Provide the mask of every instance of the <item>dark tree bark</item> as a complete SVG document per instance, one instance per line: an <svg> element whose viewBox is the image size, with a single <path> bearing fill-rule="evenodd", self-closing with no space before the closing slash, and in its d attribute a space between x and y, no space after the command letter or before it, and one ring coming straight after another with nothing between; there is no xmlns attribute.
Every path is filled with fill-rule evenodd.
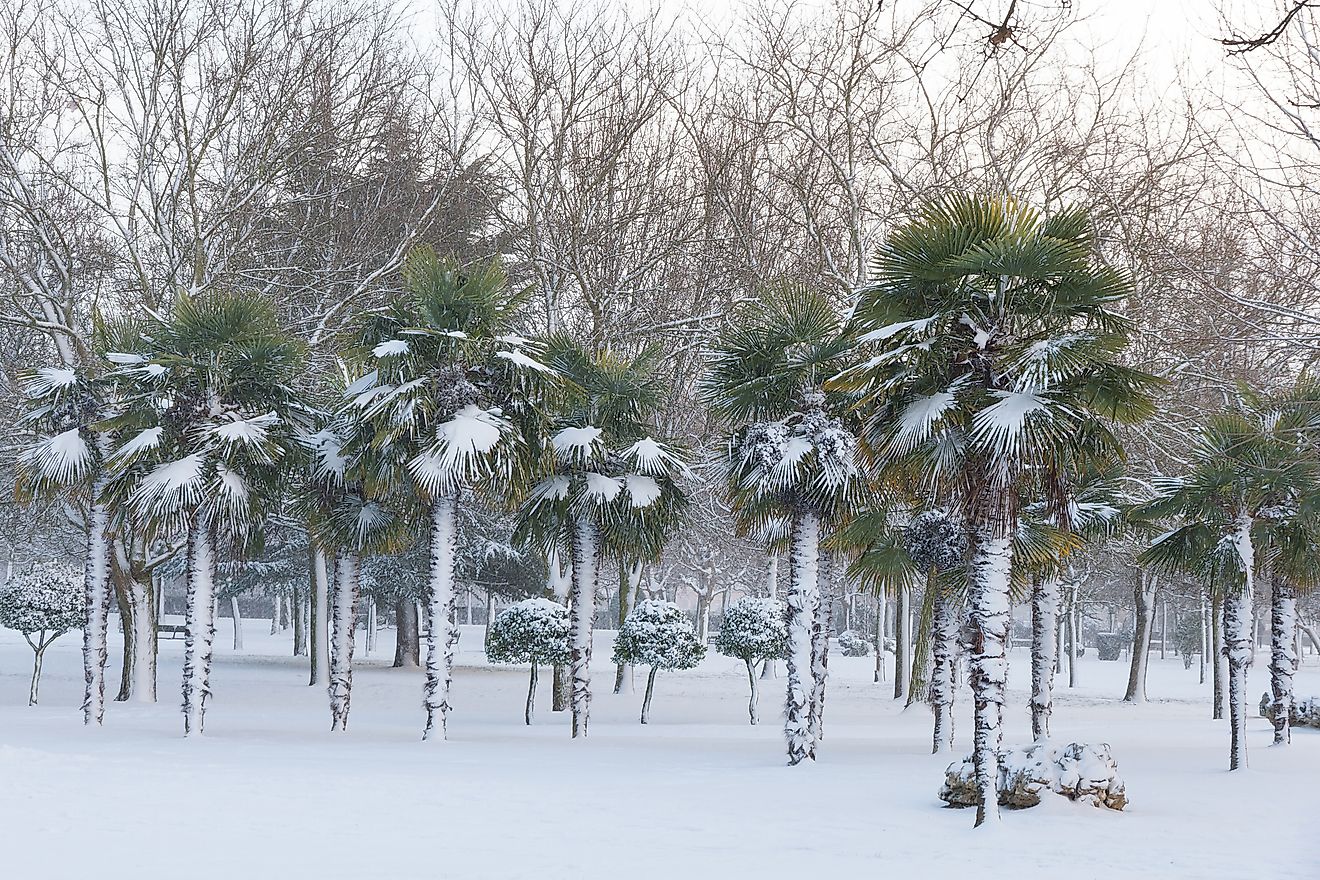
<svg viewBox="0 0 1320 880"><path fill-rule="evenodd" d="M416 601L409 597L401 597L396 600L395 607L396 629L396 648L393 663L393 668L418 668L421 662L418 611Z"/></svg>
<svg viewBox="0 0 1320 880"><path fill-rule="evenodd" d="M1123 701L1133 703L1144 703L1146 699L1146 672L1151 638L1153 610L1156 590L1156 577L1152 574L1142 570L1139 574L1137 585L1134 589L1134 601L1136 618L1134 635L1131 653L1131 664L1127 688Z"/></svg>

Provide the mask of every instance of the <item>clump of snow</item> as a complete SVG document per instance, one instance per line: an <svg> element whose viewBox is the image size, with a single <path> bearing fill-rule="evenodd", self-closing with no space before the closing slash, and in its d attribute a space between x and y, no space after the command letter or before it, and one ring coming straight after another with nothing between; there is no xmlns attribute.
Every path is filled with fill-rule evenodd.
<svg viewBox="0 0 1320 880"><path fill-rule="evenodd" d="M1121 811L1127 803L1124 783L1107 744L1072 743L1058 748L1045 741L1023 748L1000 750L999 755L998 800L1001 806L1020 809L1039 805L1043 792L1050 791L1074 801ZM938 796L952 806L966 807L979 805L979 798L973 759L969 757L949 765L944 783Z"/></svg>
<svg viewBox="0 0 1320 880"><path fill-rule="evenodd" d="M372 351L373 356L379 359L393 356L397 356L407 354L410 349L409 343L405 340L388 340L375 346Z"/></svg>

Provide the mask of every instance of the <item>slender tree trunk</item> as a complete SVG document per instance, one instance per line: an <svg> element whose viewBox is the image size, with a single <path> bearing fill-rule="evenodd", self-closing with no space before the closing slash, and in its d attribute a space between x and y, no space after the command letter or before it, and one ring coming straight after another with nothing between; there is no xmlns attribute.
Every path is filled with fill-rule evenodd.
<svg viewBox="0 0 1320 880"><path fill-rule="evenodd" d="M39 692L39 685L45 651L54 638L47 640L45 631L39 632L37 643L32 643L34 650L34 661L32 677L30 681L29 700L29 706L34 706L38 704Z"/></svg>
<svg viewBox="0 0 1320 880"><path fill-rule="evenodd" d="M367 613L367 621L365 651L365 656L370 657L373 652L376 648L376 641L378 622L378 618L375 598L374 595L369 597L366 603Z"/></svg>
<svg viewBox="0 0 1320 880"><path fill-rule="evenodd" d="M648 675L645 693L641 711L640 720L640 724L647 724L649 720L650 707L653 694L654 683L658 667L652 666Z"/></svg>
<svg viewBox="0 0 1320 880"><path fill-rule="evenodd" d="M751 659L745 659L750 684L749 715L751 725L755 725L759 722L758 711L759 692L758 687L758 679L754 661Z"/></svg>
<svg viewBox="0 0 1320 880"><path fill-rule="evenodd" d="M810 704L813 683L812 674L812 639L813 619L819 600L818 568L820 519L814 512L800 511L794 515L790 564L790 583L786 599L788 640L785 732L790 766L815 757L815 743L811 727Z"/></svg>
<svg viewBox="0 0 1320 880"><path fill-rule="evenodd" d="M237 596L231 596L229 600L233 633L233 650L237 652L244 650L243 641L243 633L241 612Z"/></svg>
<svg viewBox="0 0 1320 880"><path fill-rule="evenodd" d="M573 537L573 567L569 606L570 624L572 737L576 738L585 737L588 729L590 709L590 665L595 612L595 597L598 575L599 536L595 524L580 518L575 525Z"/></svg>
<svg viewBox="0 0 1320 880"><path fill-rule="evenodd" d="M310 567L311 604L310 609L310 686L328 686L329 680L329 570L329 561L323 547L313 540L310 547L311 562Z"/></svg>
<svg viewBox="0 0 1320 880"><path fill-rule="evenodd" d="M1034 578L1032 598L1032 697L1030 703L1033 737L1037 741L1049 739L1049 723L1052 712L1052 698L1055 662L1055 630L1057 623L1060 584L1055 575Z"/></svg>
<svg viewBox="0 0 1320 880"><path fill-rule="evenodd" d="M205 514L197 513L190 519L187 540L187 588L185 658L183 672L183 707L185 736L203 733L205 709L210 695L209 680L215 633L215 582L216 561L211 523Z"/></svg>
<svg viewBox="0 0 1320 880"><path fill-rule="evenodd" d="M933 739L933 754L949 750L952 746L954 731L953 708L955 696L955 686L954 675L957 662L959 632L959 610L951 598L932 585L932 591L935 595L935 605L933 611L933 665L929 697L934 716Z"/></svg>
<svg viewBox="0 0 1320 880"><path fill-rule="evenodd" d="M1078 585L1072 584L1069 590L1069 608L1067 617L1069 670L1068 687L1074 689L1077 685L1077 671L1078 645L1080 634L1080 611L1077 600Z"/></svg>
<svg viewBox="0 0 1320 880"><path fill-rule="evenodd" d="M641 577L642 565L639 561L628 565L621 560L619 564L619 609L618 622L621 629L634 606L635 599ZM632 678L633 670L629 664L616 664L616 673L613 694L620 694L626 684L630 692L633 686Z"/></svg>
<svg viewBox="0 0 1320 880"><path fill-rule="evenodd" d="M420 649L417 602L412 597L399 597L395 603L396 635L396 645L393 663L393 668L416 668L420 666Z"/></svg>
<svg viewBox="0 0 1320 880"><path fill-rule="evenodd" d="M876 652L876 657L873 683L883 682L885 678L885 667L884 663L887 608L886 594L883 589L877 591L876 598L875 644Z"/></svg>
<svg viewBox="0 0 1320 880"><path fill-rule="evenodd" d="M1199 684L1204 686L1206 678L1207 657L1210 651L1209 640L1209 628L1207 624L1207 612L1204 594L1201 595L1199 603L1200 646L1199 661Z"/></svg>
<svg viewBox="0 0 1320 880"><path fill-rule="evenodd" d="M568 710L571 699L571 680L568 666L564 664L555 664L552 670L552 712L563 712Z"/></svg>
<svg viewBox="0 0 1320 880"><path fill-rule="evenodd" d="M528 727L532 724L535 707L535 699L538 680L538 669L536 663L532 663L531 667L529 687L526 703L525 712L525 723Z"/></svg>
<svg viewBox="0 0 1320 880"><path fill-rule="evenodd" d="M911 626L910 589L905 586L898 589L895 611L895 664L894 699L905 699L910 682L908 666L909 659Z"/></svg>
<svg viewBox="0 0 1320 880"><path fill-rule="evenodd" d="M934 569L928 575L918 619L908 695L905 707L919 703L924 704L928 703L932 670L932 636L934 624L934 612L937 590Z"/></svg>
<svg viewBox="0 0 1320 880"><path fill-rule="evenodd" d="M308 634L307 625L307 610L305 598L305 591L300 589L294 589L291 600L294 633L293 646L293 656L305 656L308 652L307 638Z"/></svg>
<svg viewBox="0 0 1320 880"><path fill-rule="evenodd" d="M270 635L277 635L282 629L281 619L282 607L282 598L278 593L272 597L272 611L271 618Z"/></svg>
<svg viewBox="0 0 1320 880"><path fill-rule="evenodd" d="M1246 690L1248 669L1252 663L1254 631L1252 605L1254 589L1255 564L1254 549L1250 532L1252 522L1248 516L1241 516L1233 539L1243 564L1244 584L1224 599L1224 651L1228 664L1228 688L1231 735L1230 771L1247 767L1246 740L1247 709L1249 701Z"/></svg>
<svg viewBox="0 0 1320 880"><path fill-rule="evenodd" d="M1131 663L1127 687L1123 701L1131 703L1146 703L1146 672L1153 626L1153 610L1156 588L1156 580L1153 574L1143 570L1139 573L1137 585L1134 590L1135 615L1136 619L1131 654Z"/></svg>
<svg viewBox="0 0 1320 880"><path fill-rule="evenodd" d="M109 535L109 512L106 505L98 500L93 502L89 510L84 591L84 602L86 613L83 648L84 680L85 686L82 710L85 724L101 724L104 716L105 698L105 669L108 657L107 643L109 606L111 597L110 570L111 541ZM106 477L98 477L94 484L92 494L93 499L101 498L107 483ZM104 452L109 443L97 435Z"/></svg>
<svg viewBox="0 0 1320 880"><path fill-rule="evenodd" d="M1223 641L1224 603L1222 595L1217 592L1212 595L1211 611L1212 667L1212 719L1217 720L1223 719L1223 708L1226 685L1226 670Z"/></svg>
<svg viewBox="0 0 1320 880"><path fill-rule="evenodd" d="M997 787L1007 669L1006 648L1010 623L1009 589L1013 555L1011 538L997 533L991 526L981 524L976 531L974 553L970 566L972 649L970 661L970 675L973 694L975 723L973 757L976 783L980 796L975 825L999 822ZM1011 535L1013 529L1010 521L1002 528Z"/></svg>
<svg viewBox="0 0 1320 880"><path fill-rule="evenodd" d="M1298 659L1296 648L1297 625L1296 600L1291 585L1282 577L1275 575L1272 586L1271 619L1271 659L1270 668L1274 718L1274 744L1281 745L1290 743L1290 717L1294 702L1293 679Z"/></svg>
<svg viewBox="0 0 1320 880"><path fill-rule="evenodd" d="M352 663L355 640L356 609L360 588L360 558L356 553L347 552L338 555L335 580L330 599L332 622L329 662L330 668L328 692L332 721L331 731L346 731L351 702L352 676Z"/></svg>
<svg viewBox="0 0 1320 880"><path fill-rule="evenodd" d="M833 577L829 576L823 579L823 584L817 595L817 604L812 629L812 690L809 717L813 740L813 759L815 750L823 739L823 715L826 692L828 659L834 601L832 585Z"/></svg>
<svg viewBox="0 0 1320 880"><path fill-rule="evenodd" d="M426 718L423 740L431 739L437 732L440 739L446 738L453 659L458 633L452 617L455 596L454 571L456 551L456 535L455 526L456 498L442 497L432 502L430 530L430 594L427 609L428 631L427 639L425 696Z"/></svg>
<svg viewBox="0 0 1320 880"><path fill-rule="evenodd" d="M1166 654L1168 630L1168 598L1166 594L1159 600L1161 633L1160 650L1160 660L1166 659Z"/></svg>

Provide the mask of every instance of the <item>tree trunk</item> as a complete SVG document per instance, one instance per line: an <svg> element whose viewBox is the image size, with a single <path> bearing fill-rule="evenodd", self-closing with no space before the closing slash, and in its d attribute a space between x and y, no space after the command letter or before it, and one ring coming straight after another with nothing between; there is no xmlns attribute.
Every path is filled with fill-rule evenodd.
<svg viewBox="0 0 1320 880"><path fill-rule="evenodd" d="M1297 622L1295 597L1291 585L1278 575L1273 578L1271 610L1271 659L1270 668L1274 718L1274 744L1279 745L1290 743L1290 717L1294 704L1293 679L1298 659L1296 648Z"/></svg>
<svg viewBox="0 0 1320 880"><path fill-rule="evenodd" d="M1123 701L1131 703L1146 703L1146 673L1153 626L1152 614L1156 590L1156 579L1154 575L1144 570L1139 573L1137 585L1134 590L1135 624L1131 655L1131 663L1127 687Z"/></svg>
<svg viewBox="0 0 1320 880"><path fill-rule="evenodd" d="M571 696L571 685L568 666L564 664L555 664L552 671L552 712L563 712L568 710Z"/></svg>
<svg viewBox="0 0 1320 880"><path fill-rule="evenodd" d="M758 711L758 703L759 699L758 684L758 679L755 667L755 662L751 659L745 659L750 685L749 712L750 724L755 725L759 722Z"/></svg>
<svg viewBox="0 0 1320 880"><path fill-rule="evenodd" d="M270 631L270 635L277 635L282 629L281 617L282 611L282 597L278 594L274 594L271 603L272 609Z"/></svg>
<svg viewBox="0 0 1320 880"><path fill-rule="evenodd" d="M905 708L919 702L923 704L928 703L932 670L932 635L934 623L934 610L937 591L933 568L928 576L918 620L908 692Z"/></svg>
<svg viewBox="0 0 1320 880"><path fill-rule="evenodd" d="M874 676L873 683L883 682L885 676L884 655L886 650L884 646L886 626L887 605L885 592L881 589L877 591L876 599L875 630L875 644L876 654Z"/></svg>
<svg viewBox="0 0 1320 880"><path fill-rule="evenodd" d="M53 640L47 641L46 632L42 631L38 635L38 640L34 645L34 663L32 676L30 681L29 700L29 706L34 706L38 704L39 690L39 684L45 650Z"/></svg>
<svg viewBox="0 0 1320 880"><path fill-rule="evenodd" d="M653 689L657 671L657 667L652 666L648 675L646 688L640 716L640 724L648 724L650 708L653 693Z"/></svg>
<svg viewBox="0 0 1320 880"><path fill-rule="evenodd" d="M532 663L531 667L529 687L525 709L525 723L528 727L532 724L535 706L535 699L538 680L538 669L536 663Z"/></svg>
<svg viewBox="0 0 1320 880"><path fill-rule="evenodd" d="M634 607L635 599L640 582L642 570L642 565L639 561L627 566L621 559L619 566L619 610L618 621L621 628ZM633 688L633 668L627 664L616 664L616 673L613 694L620 694L626 684L630 692Z"/></svg>
<svg viewBox="0 0 1320 880"><path fill-rule="evenodd" d="M1013 555L1011 538L997 533L990 525L982 524L976 529L974 553L970 566L970 581L972 644L970 675L974 701L974 740L973 757L976 783L980 797L975 824L998 823L997 785L999 765L998 753L1002 742L1002 721L1007 673L1006 646L1010 623L1009 589ZM1003 523L1002 530L1011 534L1013 529L1011 521Z"/></svg>
<svg viewBox="0 0 1320 880"><path fill-rule="evenodd" d="M378 622L378 618L375 597L373 595L368 597L366 605L367 613L365 652L365 656L370 657L373 652L376 648L376 641Z"/></svg>
<svg viewBox="0 0 1320 880"><path fill-rule="evenodd" d="M905 699L910 682L909 663L911 628L910 589L905 586L899 588L895 609L895 666L894 699Z"/></svg>
<svg viewBox="0 0 1320 880"><path fill-rule="evenodd" d="M430 530L430 594L427 609L428 634L427 639L425 696L426 721L422 739L429 740L438 731L440 740L446 738L453 659L458 636L458 629L452 618L455 595L454 586L454 571L456 551L455 515L456 498L442 497L432 502Z"/></svg>
<svg viewBox="0 0 1320 880"><path fill-rule="evenodd" d="M786 599L788 640L785 732L790 766L815 757L815 744L810 721L810 701L812 690L812 634L815 612L819 602L818 567L820 520L814 512L798 511L794 516L790 565L790 583Z"/></svg>
<svg viewBox="0 0 1320 880"><path fill-rule="evenodd" d="M1198 684L1205 685L1207 658L1210 648L1208 643L1209 635L1209 629L1207 625L1207 612L1204 594L1199 600L1199 616L1200 633L1199 644L1200 648L1199 659L1199 679Z"/></svg>
<svg viewBox="0 0 1320 880"><path fill-rule="evenodd" d="M115 701L131 701L137 703L155 703L156 697L157 614L155 585L149 576L144 582L136 577L127 549L120 539L112 542L111 575L124 632L120 689Z"/></svg>
<svg viewBox="0 0 1320 880"><path fill-rule="evenodd" d="M1226 688L1225 664L1223 638L1224 606L1223 596L1217 592L1212 595L1210 622L1211 626L1212 654L1212 718L1217 721L1223 718L1224 695Z"/></svg>
<svg viewBox="0 0 1320 880"><path fill-rule="evenodd" d="M933 610L932 641L933 664L929 697L934 716L933 741L933 754L949 750L952 746L954 730L953 709L955 694L954 674L957 662L958 642L960 632L959 609L951 598L932 585L932 591L935 595L935 605Z"/></svg>
<svg viewBox="0 0 1320 880"><path fill-rule="evenodd" d="M1060 586L1057 576L1052 575L1034 578L1032 598L1032 695L1030 704L1033 738L1037 741L1049 739L1049 723L1051 715L1056 643L1055 638Z"/></svg>
<svg viewBox="0 0 1320 880"><path fill-rule="evenodd" d="M310 547L310 584L311 590L310 617L310 686L329 686L329 629L328 625L329 563L325 550L319 543L312 541Z"/></svg>
<svg viewBox="0 0 1320 880"><path fill-rule="evenodd" d="M1069 679L1068 684L1069 688L1075 688L1077 684L1077 670L1078 644L1081 634L1081 626L1080 609L1077 597L1079 587L1074 582L1069 589L1068 637Z"/></svg>
<svg viewBox="0 0 1320 880"><path fill-rule="evenodd" d="M359 596L360 580L360 557L355 553L348 552L338 555L335 580L330 599L332 622L329 662L330 668L328 692L332 721L331 731L346 731L351 702L352 667L355 639L356 607Z"/></svg>
<svg viewBox="0 0 1320 880"><path fill-rule="evenodd" d="M826 692L828 657L834 602L832 576L826 576L822 590L818 590L816 610L812 627L812 688L809 717L813 740L813 759L815 750L823 739L823 712Z"/></svg>
<svg viewBox="0 0 1320 880"><path fill-rule="evenodd" d="M185 736L203 733L204 715L210 694L209 679L215 632L215 579L216 563L211 525L205 514L195 513L190 520L187 541L187 582L185 658L183 672L183 707Z"/></svg>
<svg viewBox="0 0 1320 880"><path fill-rule="evenodd" d="M596 526L586 519L579 519L575 525L573 536L572 580L569 599L570 631L572 736L576 738L585 737L588 729L590 709L590 665L595 612L595 595L598 577L599 538Z"/></svg>
<svg viewBox="0 0 1320 880"><path fill-rule="evenodd" d="M1247 766L1246 743L1246 725L1249 700L1247 694L1247 672L1252 662L1254 633L1252 604L1254 588L1255 562L1250 517L1241 516L1233 539L1243 565L1244 581L1241 587L1226 597L1224 603L1224 653L1228 663L1228 683L1231 732L1230 770L1242 769Z"/></svg>
<svg viewBox="0 0 1320 880"><path fill-rule="evenodd" d="M233 633L233 650L236 652L244 650L243 643L243 634L241 612L237 596L231 596L229 600Z"/></svg>
<svg viewBox="0 0 1320 880"><path fill-rule="evenodd" d="M109 606L111 597L110 568L111 544L109 534L109 511L105 504L95 501L89 509L84 588L84 602L86 614L83 648L84 680L85 686L82 710L85 724L101 724L104 716L105 696L105 669L108 657L107 643ZM107 482L106 477L98 477L93 486L92 499L101 498ZM102 434L97 436L103 450L107 452L108 440L101 441Z"/></svg>
<svg viewBox="0 0 1320 880"><path fill-rule="evenodd" d="M308 634L307 623L307 610L305 598L305 591L296 588L291 595L292 605L294 636L293 643L293 656L304 656L308 654L307 638Z"/></svg>
<svg viewBox="0 0 1320 880"><path fill-rule="evenodd" d="M400 597L395 601L396 645L393 663L393 668L416 668L420 666L420 647L417 603L412 597Z"/></svg>

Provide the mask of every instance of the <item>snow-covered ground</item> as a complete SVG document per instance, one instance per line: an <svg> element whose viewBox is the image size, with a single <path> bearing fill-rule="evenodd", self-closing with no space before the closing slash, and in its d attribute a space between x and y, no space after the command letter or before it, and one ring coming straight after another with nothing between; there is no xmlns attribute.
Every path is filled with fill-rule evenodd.
<svg viewBox="0 0 1320 880"><path fill-rule="evenodd" d="M1291 748L1269 748L1270 727L1252 711L1249 771L1228 774L1228 724L1210 720L1205 690L1177 659L1151 661L1149 705L1120 704L1126 664L1084 660L1081 688L1059 694L1054 738L1109 742L1127 783L1131 805L1123 814L1057 801L1006 816L1002 829L973 831L971 812L943 809L935 794L949 757L929 756L930 716L924 708L901 711L888 684L871 684L872 659L832 657L821 758L815 766L786 768L777 715L783 678L765 683L760 727L747 726L743 667L716 655L691 672L660 673L650 725L637 724L641 693L613 696L608 633L595 646L596 695L588 741L570 741L567 715L549 712L549 675L543 675L537 724L521 724L527 672L484 665L479 628L465 629L454 689L449 742L422 743L421 673L387 669L393 639L382 633L379 654L356 667L350 733L332 735L324 690L307 686L305 661L288 657L290 633L266 637L267 624L249 622L243 655L228 650L229 622L221 620L205 738L184 741L178 705L182 642L163 641L161 702L155 706L110 705L103 730L82 729L78 634L65 636L47 654L40 707L25 706L31 653L17 633L0 632L0 876L56 878L362 878L553 878L1008 877L1235 878L1319 875L1320 730L1297 730ZM1027 654L1013 652L1008 741L1027 738ZM1297 679L1299 694L1320 694L1320 663L1310 655ZM959 693L957 748L966 746L970 724L966 692ZM1250 680L1257 700L1267 679L1262 652Z"/></svg>

